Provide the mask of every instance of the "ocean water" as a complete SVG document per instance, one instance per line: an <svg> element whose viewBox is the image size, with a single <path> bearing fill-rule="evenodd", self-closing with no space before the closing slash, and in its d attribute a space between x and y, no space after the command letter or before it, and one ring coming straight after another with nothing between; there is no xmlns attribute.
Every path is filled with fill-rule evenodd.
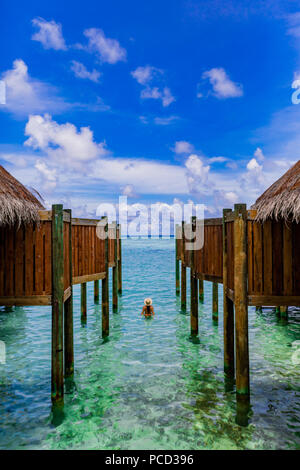
<svg viewBox="0 0 300 470"><path fill-rule="evenodd" d="M0 364L0 449L7 449L268 449L300 449L300 311L290 311L288 322L280 320L271 309L259 313L249 307L249 331L251 374L251 407L248 426L242 427L236 424L236 403L234 390L226 392L224 386L223 363L222 290L219 286L219 324L213 324L211 310L211 284L205 281L205 303L199 306L199 341L191 341L189 334L189 315L181 313L179 298L175 294L174 240L123 240L123 292L118 313L110 313L110 338L104 342L101 337L101 305L93 305L93 283L88 284L88 312L86 325L80 322L80 286L74 286L75 381L66 385L65 405L63 409L51 408L50 393L51 308L47 307L35 307L0 309L0 340L6 344L6 364ZM150 320L140 316L144 297L153 297L156 316Z"/></svg>

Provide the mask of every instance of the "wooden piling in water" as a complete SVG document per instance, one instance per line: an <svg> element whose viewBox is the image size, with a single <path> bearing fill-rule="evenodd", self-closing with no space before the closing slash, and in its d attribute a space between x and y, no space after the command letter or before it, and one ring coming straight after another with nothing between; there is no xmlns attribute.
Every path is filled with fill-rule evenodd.
<svg viewBox="0 0 300 470"><path fill-rule="evenodd" d="M114 234L114 256L113 277L113 311L116 312L118 311L118 260L117 251L118 247L117 230L117 224L118 223L114 222L115 227Z"/></svg>
<svg viewBox="0 0 300 470"><path fill-rule="evenodd" d="M200 303L203 303L204 301L204 281L201 279L199 279L199 299Z"/></svg>
<svg viewBox="0 0 300 470"><path fill-rule="evenodd" d="M52 208L52 326L51 371L51 398L53 402L62 401L64 396L64 376L63 363L64 359L63 350L63 319L64 289L64 258L63 235L63 205L53 205Z"/></svg>
<svg viewBox="0 0 300 470"><path fill-rule="evenodd" d="M97 303L99 302L99 280L95 280L94 283L94 302Z"/></svg>
<svg viewBox="0 0 300 470"><path fill-rule="evenodd" d="M218 321L218 283L213 282L212 289L212 316L214 321Z"/></svg>
<svg viewBox="0 0 300 470"><path fill-rule="evenodd" d="M227 233L226 218L227 214L231 213L233 211L230 209L224 209L223 212L223 319L224 341L224 371L227 378L232 379L234 378L234 312L233 303L231 299L227 296L228 278L228 266L227 243Z"/></svg>
<svg viewBox="0 0 300 470"><path fill-rule="evenodd" d="M81 286L81 319L84 321L86 321L87 317L87 287L86 283L82 283Z"/></svg>
<svg viewBox="0 0 300 470"><path fill-rule="evenodd" d="M68 212L70 216L69 233L69 266L70 288L71 292L69 298L65 301L64 308L64 363L65 377L72 377L74 373L74 355L73 320L73 298L72 275L72 211L69 209L64 212Z"/></svg>
<svg viewBox="0 0 300 470"><path fill-rule="evenodd" d="M181 264L181 310L184 311L186 310L186 274L185 253L185 236L184 225L184 221L182 221L182 243Z"/></svg>
<svg viewBox="0 0 300 470"><path fill-rule="evenodd" d="M286 306L281 306L280 309L280 314L281 318L285 318L284 319L288 317L288 307Z"/></svg>
<svg viewBox="0 0 300 470"><path fill-rule="evenodd" d="M235 214L234 223L234 283L235 321L236 343L236 390L238 395L242 395L246 399L250 399L249 370L249 358L248 335L248 305L247 282L247 210L245 204L235 204L234 209Z"/></svg>
<svg viewBox="0 0 300 470"><path fill-rule="evenodd" d="M108 222L106 217L105 220L104 230L105 234L105 254L104 252L105 258L105 278L102 279L102 333L103 339L109 335L109 271L108 258L109 254L108 235Z"/></svg>
<svg viewBox="0 0 300 470"><path fill-rule="evenodd" d="M180 267L179 268L178 250L177 229L178 225L176 225L175 230L175 262L176 280L176 285L175 283L176 290L176 295L179 296L180 292L180 275L179 271Z"/></svg>
<svg viewBox="0 0 300 470"><path fill-rule="evenodd" d="M121 294L122 294L122 251L121 232L121 226L122 225L118 224L118 237L119 251L118 270L118 293Z"/></svg>
<svg viewBox="0 0 300 470"><path fill-rule="evenodd" d="M198 317L198 281L196 276L195 267L195 250L194 248L195 244L195 240L193 240L193 247L190 253L190 310L191 320L190 318L191 324L191 336L197 336L199 332ZM191 219L191 226L192 232L196 238L196 217L193 216Z"/></svg>

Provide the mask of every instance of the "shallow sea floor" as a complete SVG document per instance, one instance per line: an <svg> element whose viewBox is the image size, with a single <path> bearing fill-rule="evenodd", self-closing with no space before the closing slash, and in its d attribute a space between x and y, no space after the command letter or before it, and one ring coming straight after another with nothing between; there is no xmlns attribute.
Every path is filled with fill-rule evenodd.
<svg viewBox="0 0 300 470"><path fill-rule="evenodd" d="M50 373L51 309L47 307L35 307L0 309L0 340L6 344L6 364L0 364L0 449L242 449L300 449L300 310L290 311L288 322L280 320L271 309L256 313L254 308L249 308L249 334L251 369L251 408L248 427L236 425L235 391L224 392L223 363L222 290L219 286L219 324L213 324L211 310L211 284L205 281L205 303L199 306L199 343L189 339L189 315L181 313L179 298L175 296L174 240L123 240L123 293L118 314L110 313L110 338L104 343L101 337L101 306L93 303L93 283L88 284L88 312L86 326L80 322L80 286L74 286L75 383L68 383L64 410L52 409L50 398ZM153 298L156 315L154 319L143 319L140 314L144 298L149 296Z"/></svg>

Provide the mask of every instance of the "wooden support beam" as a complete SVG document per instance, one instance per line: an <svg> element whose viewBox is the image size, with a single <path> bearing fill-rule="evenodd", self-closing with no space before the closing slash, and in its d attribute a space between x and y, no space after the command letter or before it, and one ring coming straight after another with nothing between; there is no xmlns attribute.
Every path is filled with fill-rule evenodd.
<svg viewBox="0 0 300 470"><path fill-rule="evenodd" d="M201 279L199 279L199 299L200 303L203 303L204 301L204 281Z"/></svg>
<svg viewBox="0 0 300 470"><path fill-rule="evenodd" d="M94 283L94 302L97 303L99 302L99 280L95 280Z"/></svg>
<svg viewBox="0 0 300 470"><path fill-rule="evenodd" d="M71 220L72 216L70 208L64 211L69 213L70 220L69 227L69 269L70 285L68 289L69 291L69 295L64 304L64 363L65 377L72 377L74 373L74 350L73 327L73 303L72 280L72 227Z"/></svg>
<svg viewBox="0 0 300 470"><path fill-rule="evenodd" d="M175 285L176 291L176 295L179 296L180 292L180 277L179 268L178 249L177 230L178 225L176 225L175 230L175 262L176 280Z"/></svg>
<svg viewBox="0 0 300 470"><path fill-rule="evenodd" d="M212 313L213 321L218 321L218 283L213 283L212 288Z"/></svg>
<svg viewBox="0 0 300 470"><path fill-rule="evenodd" d="M81 284L89 282L94 282L94 281L103 279L106 275L106 273L104 272L100 272L102 273L99 273L88 275L79 276L73 277L73 285L77 284Z"/></svg>
<svg viewBox="0 0 300 470"><path fill-rule="evenodd" d="M105 239L105 271L106 275L102 282L102 337L104 338L109 335L109 275L108 258L109 254L108 235L108 223L106 217L106 224L104 225Z"/></svg>
<svg viewBox="0 0 300 470"><path fill-rule="evenodd" d="M64 355L63 348L64 344L63 331L63 324L64 284L64 258L63 235L63 205L53 205L52 208L52 330L51 381L51 398L53 402L62 402L64 397Z"/></svg>
<svg viewBox="0 0 300 470"><path fill-rule="evenodd" d="M227 215L232 213L231 209L224 209L223 212L223 307L224 351L224 370L226 378L230 379L234 379L234 313L233 302L228 296L227 290L228 280L228 266L227 243L227 230L226 221Z"/></svg>
<svg viewBox="0 0 300 470"><path fill-rule="evenodd" d="M248 326L248 306L247 283L247 210L245 204L236 204L234 207L235 220L234 218L234 281L235 303L235 319L236 341L236 390L238 395L242 395L250 399L249 368Z"/></svg>
<svg viewBox="0 0 300 470"><path fill-rule="evenodd" d="M194 248L195 244L195 240L193 244L194 245L190 253L190 304L191 326L191 336L197 336L199 332L198 317L198 282L197 278L195 274L195 250ZM191 219L192 232L196 235L196 217L193 216Z"/></svg>
<svg viewBox="0 0 300 470"><path fill-rule="evenodd" d="M184 225L184 221L182 221L182 243L181 264L181 309L182 311L186 311L186 274L185 253L185 236Z"/></svg>
<svg viewBox="0 0 300 470"><path fill-rule="evenodd" d="M289 296L267 295L250 295L248 298L248 304L252 306L271 306L276 307L275 309L276 313L280 314L280 306L296 306L300 307L300 296Z"/></svg>
<svg viewBox="0 0 300 470"><path fill-rule="evenodd" d="M114 237L115 235L114 242L114 262L115 264L113 268L113 311L116 312L118 311L118 260L117 251L118 247L117 230L117 224L118 223L114 222Z"/></svg>
<svg viewBox="0 0 300 470"><path fill-rule="evenodd" d="M118 224L118 237L119 251L118 270L118 293L121 294L122 294L122 250L121 231L121 226L122 225Z"/></svg>
<svg viewBox="0 0 300 470"><path fill-rule="evenodd" d="M87 318L87 285L86 283L82 283L81 286L81 320L84 322L86 322Z"/></svg>

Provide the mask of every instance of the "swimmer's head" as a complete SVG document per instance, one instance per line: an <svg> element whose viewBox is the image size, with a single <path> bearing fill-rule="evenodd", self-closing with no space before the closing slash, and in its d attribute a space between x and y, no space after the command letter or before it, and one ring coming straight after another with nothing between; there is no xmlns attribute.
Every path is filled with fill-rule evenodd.
<svg viewBox="0 0 300 470"><path fill-rule="evenodd" d="M145 306L151 306L152 304L152 299L150 298L146 298L144 301Z"/></svg>

